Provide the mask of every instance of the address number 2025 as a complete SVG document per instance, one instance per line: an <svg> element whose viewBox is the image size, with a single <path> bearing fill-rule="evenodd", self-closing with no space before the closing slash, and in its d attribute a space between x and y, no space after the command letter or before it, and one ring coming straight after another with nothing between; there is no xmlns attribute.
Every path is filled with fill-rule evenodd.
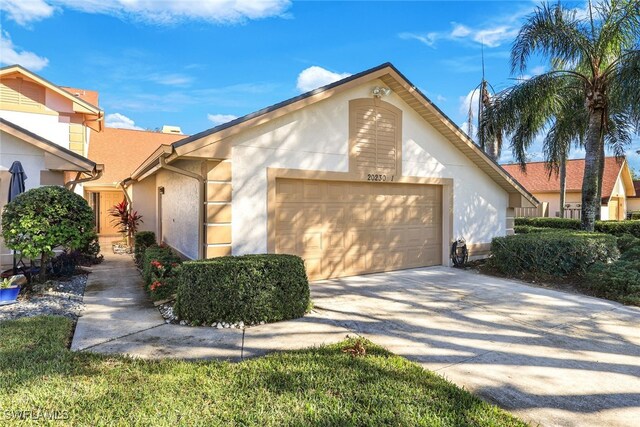
<svg viewBox="0 0 640 427"><path fill-rule="evenodd" d="M393 181L394 179L394 175L378 174L367 174L367 181L380 182Z"/></svg>

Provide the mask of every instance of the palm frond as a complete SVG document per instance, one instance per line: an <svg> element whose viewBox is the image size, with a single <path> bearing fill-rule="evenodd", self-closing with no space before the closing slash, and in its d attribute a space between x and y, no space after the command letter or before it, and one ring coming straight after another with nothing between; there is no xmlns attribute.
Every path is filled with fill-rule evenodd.
<svg viewBox="0 0 640 427"><path fill-rule="evenodd" d="M523 72L527 69L527 65L529 57L536 53L568 63L575 63L580 62L582 58L592 56L585 21L576 17L575 11L566 8L560 3L552 5L545 3L540 6L527 18L525 23L520 30L513 44L511 54L511 63L512 73Z"/></svg>

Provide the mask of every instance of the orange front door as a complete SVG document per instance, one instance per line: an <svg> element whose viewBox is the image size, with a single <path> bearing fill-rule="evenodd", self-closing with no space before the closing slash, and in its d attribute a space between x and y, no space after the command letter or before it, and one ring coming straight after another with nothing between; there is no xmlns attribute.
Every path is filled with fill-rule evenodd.
<svg viewBox="0 0 640 427"><path fill-rule="evenodd" d="M113 217L109 214L109 210L115 205L121 202L124 198L123 193L118 191L109 191L105 192L99 192L99 235L118 235L118 227L112 224Z"/></svg>

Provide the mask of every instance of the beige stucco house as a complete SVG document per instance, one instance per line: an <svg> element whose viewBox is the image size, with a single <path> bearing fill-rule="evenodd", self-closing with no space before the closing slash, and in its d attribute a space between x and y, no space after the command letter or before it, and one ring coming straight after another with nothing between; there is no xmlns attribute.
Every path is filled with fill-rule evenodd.
<svg viewBox="0 0 640 427"><path fill-rule="evenodd" d="M542 203L535 209L527 208L516 209L516 216L558 217L560 213L560 183L558 175L554 173L550 175L543 162L531 162L526 164L526 169L522 170L519 164L502 165L502 166ZM601 211L601 220L622 220L626 218L627 212L633 210L630 204L630 198L636 196L631 173L627 162L625 158L606 157L603 177ZM584 159L576 159L567 161L566 173L565 218L580 218L581 212L582 184L584 173Z"/></svg>
<svg viewBox="0 0 640 427"><path fill-rule="evenodd" d="M640 180L634 180L633 183L636 195L634 196L627 197L627 208L628 212L640 212Z"/></svg>
<svg viewBox="0 0 640 427"><path fill-rule="evenodd" d="M136 169L126 184L134 207L148 218L156 217L156 230L160 239L190 259L249 253L293 253L304 257L310 277L314 279L449 263L449 246L454 239L465 238L473 256L487 254L492 237L513 233L514 208L538 205L536 199L487 156L427 98L392 65L387 63L160 148Z"/></svg>
<svg viewBox="0 0 640 427"><path fill-rule="evenodd" d="M103 166L86 158L90 129L101 131L103 112L99 108L82 98L79 94L70 92L79 89L63 88L55 85L19 66L0 68L0 211L7 202L10 177L9 169L14 161L20 161L27 175L26 190L43 185L64 185L82 195L82 184L97 178L102 174ZM12 255L0 239L0 265L6 266L12 264Z"/></svg>

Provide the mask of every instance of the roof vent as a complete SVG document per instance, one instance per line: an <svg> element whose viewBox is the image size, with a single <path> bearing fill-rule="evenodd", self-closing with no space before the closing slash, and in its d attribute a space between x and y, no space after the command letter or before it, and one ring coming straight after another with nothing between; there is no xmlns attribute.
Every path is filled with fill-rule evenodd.
<svg viewBox="0 0 640 427"><path fill-rule="evenodd" d="M163 133L172 134L182 134L181 128L177 126L173 126L163 125L161 132Z"/></svg>

